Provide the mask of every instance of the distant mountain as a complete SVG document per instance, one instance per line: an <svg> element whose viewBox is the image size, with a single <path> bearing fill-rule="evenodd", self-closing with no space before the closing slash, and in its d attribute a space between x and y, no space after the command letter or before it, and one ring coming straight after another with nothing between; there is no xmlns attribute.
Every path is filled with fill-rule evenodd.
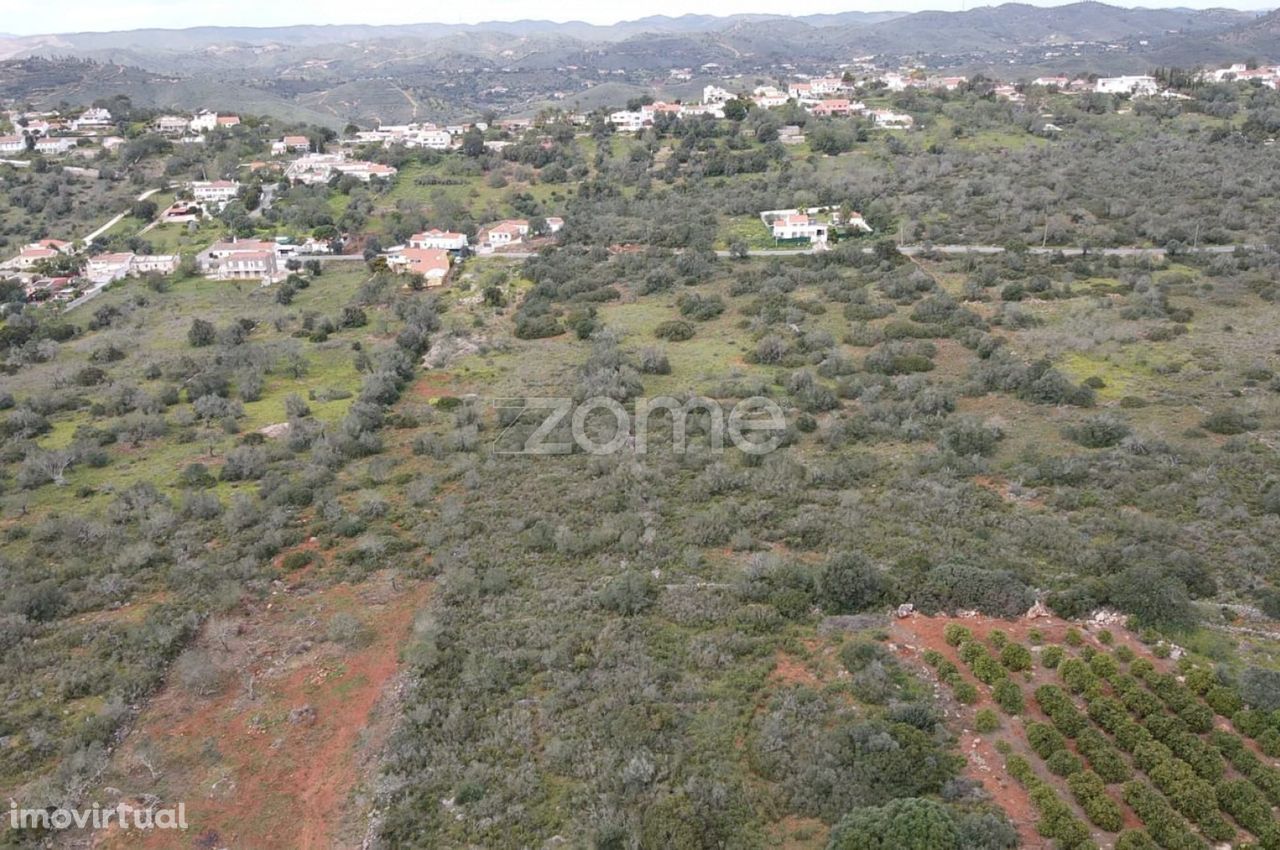
<svg viewBox="0 0 1280 850"><path fill-rule="evenodd" d="M1152 54L1155 64L1187 66L1236 62L1252 59L1270 63L1280 62L1280 9L1230 28L1199 37L1183 37L1161 44Z"/></svg>
<svg viewBox="0 0 1280 850"><path fill-rule="evenodd" d="M1155 39L1223 30L1252 23L1253 14L1231 10L1129 9L1096 2L1079 2L1053 8L1014 3L959 12L881 13L851 12L793 17L773 15L712 15L653 16L606 26L583 23L528 20L461 25L440 24L295 26L267 28L237 27L199 27L177 30L148 29L101 33L79 33L0 39L0 58L68 55L133 65L164 73L240 67L257 68L287 67L315 59L380 64L419 52L429 60L431 53L471 54L482 60L504 62L572 47L598 50L601 68L670 67L716 62L727 53L740 59L775 61L786 55L801 60L833 60L861 54L916 55L967 55L1035 45ZM636 49L637 40L649 40L652 50Z"/></svg>
<svg viewBox="0 0 1280 850"><path fill-rule="evenodd" d="M653 16L607 25L594 25L579 21L557 22L542 20L495 21L473 24L337 25L301 25L281 27L236 27L204 26L181 29L143 29L108 32L79 32L11 38L16 41L28 41L41 45L53 43L74 51L138 50L179 51L226 45L282 45L307 46L406 38L432 40L462 33L500 33L519 36L556 35L591 41L620 41L644 33L693 33L713 31L744 22L796 20L814 27L870 25L907 14L901 12L855 12L797 17L764 14L719 16L690 14L677 17Z"/></svg>
<svg viewBox="0 0 1280 850"><path fill-rule="evenodd" d="M1253 14L1230 10L1128 9L1095 2L1083 2L1055 7L1039 7L1018 3L954 12L922 12L863 27L822 32L823 41L835 39L861 52L876 54L936 53L947 54L997 51L1036 45L1082 42L1110 42L1147 38L1164 38L1176 33L1197 33L1222 29L1253 20Z"/></svg>
<svg viewBox="0 0 1280 850"><path fill-rule="evenodd" d="M1143 72L1157 65L1190 65L1251 59L1280 60L1280 18L1226 9L1129 9L1096 2L1079 2L1051 8L1012 3L957 12L883 13L852 12L794 17L771 15L648 17L609 26L529 20L465 25L211 27L0 38L0 63L0 95L53 105L62 100L77 104L113 94L129 95L139 106L234 109L326 123L456 119L489 111L526 114L548 104L577 108L616 103L646 92L668 98L695 96L702 85L731 75L765 80L792 71L819 73L859 56L876 56L890 67L902 61L1016 79L1041 71ZM693 68L694 80L673 79L670 70ZM30 64L27 57L74 61Z"/></svg>

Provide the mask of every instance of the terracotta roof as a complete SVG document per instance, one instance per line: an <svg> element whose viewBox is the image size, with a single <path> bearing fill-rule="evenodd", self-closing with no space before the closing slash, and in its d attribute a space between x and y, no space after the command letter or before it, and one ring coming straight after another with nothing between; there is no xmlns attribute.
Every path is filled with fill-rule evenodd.
<svg viewBox="0 0 1280 850"><path fill-rule="evenodd" d="M400 256L408 263L410 270L424 274L433 271L437 271L443 273L447 272L450 266L448 252L438 249L419 249L409 248L401 251Z"/></svg>

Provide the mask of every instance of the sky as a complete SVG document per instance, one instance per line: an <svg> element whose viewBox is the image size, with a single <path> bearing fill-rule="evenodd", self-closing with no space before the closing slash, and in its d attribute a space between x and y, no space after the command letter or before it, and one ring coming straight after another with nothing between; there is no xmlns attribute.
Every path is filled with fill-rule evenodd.
<svg viewBox="0 0 1280 850"><path fill-rule="evenodd" d="M0 33L22 35L67 32L123 30L143 28L179 28L207 25L238 26L280 26L305 23L316 24L474 23L484 21L525 19L580 20L603 25L656 14L676 16L687 13L723 15L752 12L777 13L780 8L793 15L850 11L917 11L925 9L958 10L966 6L995 5L999 0L867 0L853 5L846 0L796 0L780 7L775 0L636 0L621 7L592 0L494 0L481 4L416 4L395 0L189 0L17 0L0 0ZM1257 8L1271 8L1277 0L1171 0L1166 4L1155 2L1128 3L1112 0L1118 5ZM1038 6L1061 5L1053 0L1028 0Z"/></svg>

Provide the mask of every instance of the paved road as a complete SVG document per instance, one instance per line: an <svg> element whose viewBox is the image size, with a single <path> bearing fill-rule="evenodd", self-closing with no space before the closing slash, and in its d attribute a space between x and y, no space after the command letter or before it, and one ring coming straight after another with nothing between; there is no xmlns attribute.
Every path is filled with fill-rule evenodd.
<svg viewBox="0 0 1280 850"><path fill-rule="evenodd" d="M110 220L105 224L87 236L83 240L85 244L91 243L95 239L108 231L122 220L129 214L130 210L125 210ZM147 190L139 195L135 200L138 201L144 201L161 190L166 187L160 187Z"/></svg>
<svg viewBox="0 0 1280 850"><path fill-rule="evenodd" d="M95 298L112 281L104 281L95 283L79 297L67 303L63 309L64 313L69 311ZM121 221L129 214L130 210L126 210L114 217L105 224L84 238L83 242L87 245L95 239L108 231ZM143 192L137 196L136 201L143 201L168 187L157 187ZM144 232L154 226L155 222L151 222L142 232Z"/></svg>
<svg viewBox="0 0 1280 850"><path fill-rule="evenodd" d="M977 254L989 255L1002 253L1007 250L1004 246L988 245L905 245L898 248L901 254L912 256L934 253L950 255ZM1115 248L1093 248L1088 251L1089 256L1120 256L1124 257L1147 256L1157 257L1166 255L1166 249L1154 247L1119 247ZM751 249L747 252L751 256L792 256L822 253L827 249ZM1026 249L1029 254L1048 255L1059 253L1065 256L1081 256L1086 252L1078 247L1033 246ZM1237 248L1254 249L1260 246L1244 245L1221 245L1207 246L1195 249L1184 248L1183 253L1220 254L1234 252ZM730 251L716 251L717 257L730 257ZM874 253L874 247L863 247L863 253Z"/></svg>
<svg viewBox="0 0 1280 850"><path fill-rule="evenodd" d="M978 254L999 254L1007 250L1004 246L988 245L904 245L899 248L901 253L910 257L934 252L949 255ZM1092 248L1087 253L1092 256L1164 256L1166 252L1165 248L1147 247L1120 247L1116 248ZM755 257L792 257L823 253L826 249L748 249L748 255ZM1184 253L1218 254L1231 253L1240 248L1252 250L1261 246L1244 244L1207 246L1195 249L1185 248ZM1027 253L1041 255L1061 253L1065 256L1079 256L1085 253L1080 247L1033 246L1027 248ZM512 259L525 259L537 256L537 252L503 251L481 256ZM732 256L728 250L715 251L718 257ZM862 249L863 253L873 253L875 249L869 246Z"/></svg>
<svg viewBox="0 0 1280 850"><path fill-rule="evenodd" d="M910 257L932 252L949 255L978 254L999 254L1007 250L1004 246L986 245L904 245L899 248L901 253ZM1091 248L1088 255L1132 257L1140 256L1163 257L1167 249L1150 247ZM821 253L828 249L749 249L748 256L763 257L793 257ZM1080 247L1031 246L1026 249L1028 253L1040 255L1060 253L1066 256L1079 256L1085 253ZM1232 253L1238 248L1255 249L1261 246L1244 244L1207 246L1195 249L1183 249L1187 253L1214 254ZM338 263L364 262L363 255L316 255L305 258ZM537 252L520 251L504 251L480 256L518 260L539 256ZM70 310L95 297L107 284L98 284L65 307ZM105 232L122 218L122 214L97 232ZM715 251L717 257L730 257L730 251ZM144 200L159 189L142 194L138 200ZM869 246L862 249L864 253L872 253L875 249Z"/></svg>

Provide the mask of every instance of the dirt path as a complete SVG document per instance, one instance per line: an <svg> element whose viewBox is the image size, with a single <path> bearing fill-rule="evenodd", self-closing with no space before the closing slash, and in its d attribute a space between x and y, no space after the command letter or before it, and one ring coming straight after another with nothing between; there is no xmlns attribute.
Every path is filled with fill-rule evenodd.
<svg viewBox="0 0 1280 850"><path fill-rule="evenodd" d="M226 679L214 695L202 696L177 672L144 712L138 724L114 756L98 797L105 802L159 800L162 806L184 801L191 827L187 832L99 833L93 846L108 848L231 848L324 850L360 845L367 823L375 758L392 725L400 670L399 651L411 634L413 618L431 590L427 584L395 585L388 574L378 574L360 584L311 589L304 570L278 586L269 601L242 615L210 622L197 646L215 658ZM353 636L341 642L329 639L336 616Z"/></svg>

